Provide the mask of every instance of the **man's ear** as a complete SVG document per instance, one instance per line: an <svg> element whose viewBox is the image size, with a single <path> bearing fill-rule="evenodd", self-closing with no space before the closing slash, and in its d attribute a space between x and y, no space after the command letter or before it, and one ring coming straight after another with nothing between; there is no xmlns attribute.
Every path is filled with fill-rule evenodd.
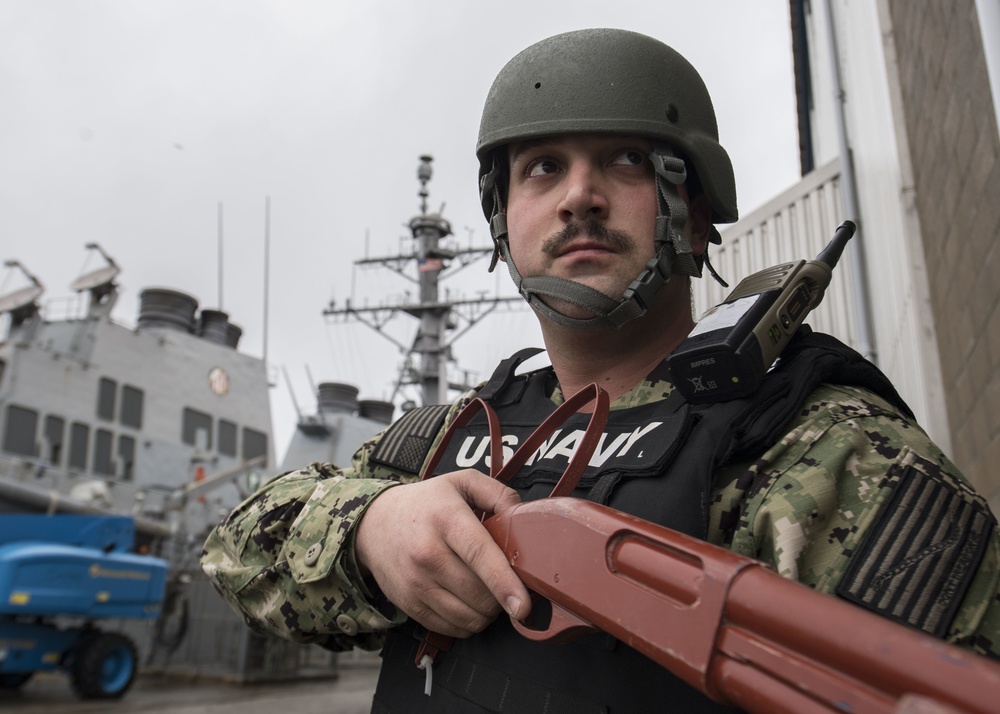
<svg viewBox="0 0 1000 714"><path fill-rule="evenodd" d="M699 256L705 253L708 243L712 225L711 218L712 209L709 201L704 193L689 202L688 207L688 218L685 226L685 230L694 255Z"/></svg>

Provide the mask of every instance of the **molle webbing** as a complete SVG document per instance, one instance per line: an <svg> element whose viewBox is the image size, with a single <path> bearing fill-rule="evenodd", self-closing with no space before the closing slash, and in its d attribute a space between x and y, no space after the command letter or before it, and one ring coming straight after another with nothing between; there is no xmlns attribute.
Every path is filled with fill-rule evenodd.
<svg viewBox="0 0 1000 714"><path fill-rule="evenodd" d="M638 652L603 633L589 634L565 643L538 643L527 640L514 630L505 615L473 638L455 642L465 656L442 653L434 667L432 696L423 695L424 675L413 663L418 643L410 622L392 631L382 651L382 668L371 712L381 714L522 714L533 711L548 714L607 714L611 712L640 712L669 711L696 714L720 714L736 711L708 698Z"/></svg>

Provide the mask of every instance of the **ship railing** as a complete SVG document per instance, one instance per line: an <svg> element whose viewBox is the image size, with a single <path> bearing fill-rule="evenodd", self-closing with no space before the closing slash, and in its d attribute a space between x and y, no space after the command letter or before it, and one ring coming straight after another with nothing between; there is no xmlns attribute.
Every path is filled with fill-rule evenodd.
<svg viewBox="0 0 1000 714"><path fill-rule="evenodd" d="M227 485L234 486L242 499L250 494L244 477L266 466L266 457L262 456L242 463L231 469L208 475L205 479L175 487L168 487L155 484L139 485L119 479L83 473L54 466L39 458L0 454L0 499L20 503L33 509L49 512L78 510L128 513L137 518L152 519L169 531L177 530L177 525L167 526L174 513L182 519L185 507L190 501L211 491Z"/></svg>
<svg viewBox="0 0 1000 714"><path fill-rule="evenodd" d="M105 509L128 510L144 499L138 495L141 490L137 485L114 477L90 474L53 465L45 460L32 457L0 454L0 479L21 484L36 492L51 494L52 499L57 495Z"/></svg>
<svg viewBox="0 0 1000 714"><path fill-rule="evenodd" d="M41 312L43 319L49 322L80 320L86 318L87 301L83 294L76 294L49 298L44 301Z"/></svg>
<svg viewBox="0 0 1000 714"><path fill-rule="evenodd" d="M47 298L41 306L40 314L46 322L59 322L64 321L69 322L85 320L88 315L89 297L84 292L74 295L70 295ZM133 331L136 327L136 323L124 320L117 316L112 316L107 319L112 323Z"/></svg>

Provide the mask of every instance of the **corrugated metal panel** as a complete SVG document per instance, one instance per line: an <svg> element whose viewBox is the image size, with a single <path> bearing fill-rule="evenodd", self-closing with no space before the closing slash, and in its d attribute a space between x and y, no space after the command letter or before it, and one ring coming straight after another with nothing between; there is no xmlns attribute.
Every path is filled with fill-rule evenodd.
<svg viewBox="0 0 1000 714"><path fill-rule="evenodd" d="M744 277L771 265L814 258L828 242L842 221L842 213L837 162L830 162L764 206L723 231L723 245L712 247L711 259L716 270L733 286ZM833 334L852 346L856 344L853 292L849 289L853 270L845 257L835 271L832 282L822 303L807 320L816 329ZM706 279L693 281L695 313L700 316L706 309L724 300L729 291L706 275Z"/></svg>
<svg viewBox="0 0 1000 714"><path fill-rule="evenodd" d="M934 323L930 312L925 260L918 237L920 228L912 202L913 182L907 156L896 142L905 143L905 127L900 126L892 110L893 74L886 69L887 57L876 4L831 0L836 20L847 124L860 215L851 217L859 223L858 242L867 262L874 358L913 409L924 428L946 452L950 451L950 434L944 402ZM839 171L833 120L837 100L825 31L826 13L808 7L804 17L809 55L812 140L817 162L824 162L821 168L807 175L800 183L724 231L724 246L713 249L713 263L731 283L772 264L816 256L844 217L840 196ZM858 348L851 260L844 255L823 304L808 320L814 328L831 333ZM722 300L728 292L707 279L694 282L696 315Z"/></svg>
<svg viewBox="0 0 1000 714"><path fill-rule="evenodd" d="M828 242L843 219L838 163L836 159L808 175L790 189L722 232L723 245L712 247L712 263L732 287L746 276L772 265L815 257ZM877 361L912 407L923 425L937 442L947 449L948 434L934 421L931 382L924 373L926 338L922 337L919 318L921 308L914 296L914 265L900 265L899 255L905 253L897 242L883 238L877 229L869 228L866 250L872 264L893 267L889 270L880 270L871 287L873 317L876 327ZM855 270L845 250L822 303L806 320L814 329L832 334L853 347L858 348L855 294L851 287ZM725 299L730 290L720 287L707 273L703 279L692 281L696 318L709 308Z"/></svg>

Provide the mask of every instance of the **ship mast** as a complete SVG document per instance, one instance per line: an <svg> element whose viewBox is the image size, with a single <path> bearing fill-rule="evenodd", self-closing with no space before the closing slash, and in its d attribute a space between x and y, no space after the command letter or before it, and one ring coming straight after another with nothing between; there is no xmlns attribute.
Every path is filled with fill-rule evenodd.
<svg viewBox="0 0 1000 714"><path fill-rule="evenodd" d="M442 250L440 241L452 233L449 222L439 215L428 214L427 205L428 193L427 185L432 175L431 156L423 155L418 170L418 178L420 182L421 214L411 219L409 225L413 238L416 242L420 304L417 310L407 312L420 320L420 326L411 350L420 357L419 379L423 404L439 404L447 401L447 380L446 369L447 361L443 352L446 319L450 310L449 306L439 304L439 276L445 260L453 256Z"/></svg>
<svg viewBox="0 0 1000 714"><path fill-rule="evenodd" d="M444 245L442 241L452 233L450 223L439 214L428 211L428 184L432 176L432 156L422 155L416 176L420 183L420 214L412 218L408 224L413 240L411 253L354 261L359 266L376 264L394 271L419 285L419 302L413 303L408 301L374 307L354 307L349 300L340 308L333 301L323 312L325 317L349 319L365 324L396 345L406 354L393 395L393 401L403 385L419 385L422 405L439 404L449 402L448 389L465 390L471 385L449 382L446 366L451 358L451 345L477 322L502 304L523 304L519 297L483 297L467 300L442 300L439 293L440 281L481 257L491 255L492 248L455 248ZM419 319L419 327L410 346L404 345L383 331L382 327L399 311ZM460 319L463 325L462 329L449 340L446 333L458 326ZM414 355L419 358L419 367L413 368L411 359ZM416 279L406 270L416 264Z"/></svg>

